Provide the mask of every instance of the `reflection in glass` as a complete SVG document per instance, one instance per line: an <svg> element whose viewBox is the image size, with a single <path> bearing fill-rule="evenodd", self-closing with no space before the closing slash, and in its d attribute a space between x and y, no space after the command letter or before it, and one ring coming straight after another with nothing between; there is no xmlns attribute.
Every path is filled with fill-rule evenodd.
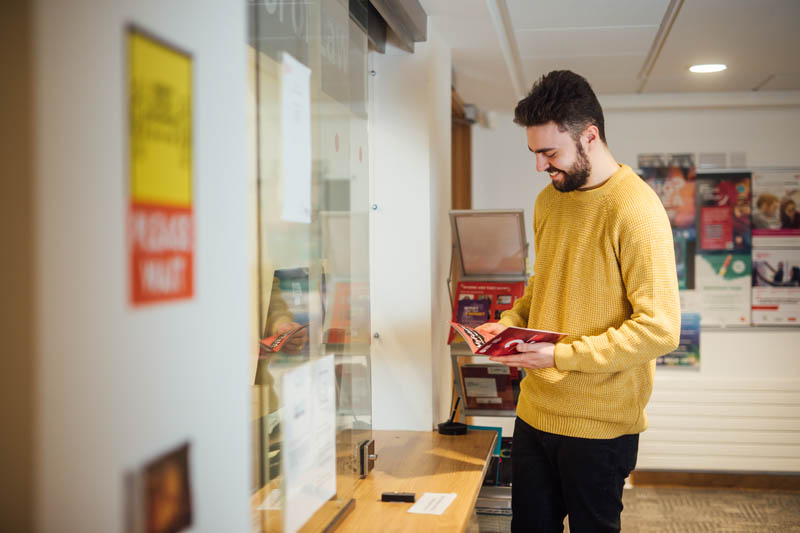
<svg viewBox="0 0 800 533"><path fill-rule="evenodd" d="M273 1L249 2L250 137L253 154L252 180L254 225L257 229L256 257L253 272L259 290L252 301L255 315L253 361L253 523L255 531L280 531L293 521L284 516L287 496L283 489L293 442L284 442L289 420L285 403L288 396L282 388L285 378L331 354L335 370L326 387L335 395L336 495L308 519L315 529L322 529L350 501L358 473L357 444L371 437L371 402L369 353L370 331L370 303L368 250L368 223L369 187L367 131L367 36L349 17L348 2L343 0ZM290 106L287 100L287 67L295 60L309 70L310 146L300 145L303 129L302 116L303 95L296 92ZM287 216L306 205L310 206L310 216ZM297 179L310 179L310 189L298 186ZM297 158L310 157L308 166Z"/></svg>

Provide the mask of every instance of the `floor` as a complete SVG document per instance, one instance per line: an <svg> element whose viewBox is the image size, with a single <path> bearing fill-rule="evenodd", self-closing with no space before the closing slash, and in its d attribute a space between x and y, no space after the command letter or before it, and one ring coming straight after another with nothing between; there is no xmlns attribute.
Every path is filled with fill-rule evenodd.
<svg viewBox="0 0 800 533"><path fill-rule="evenodd" d="M625 491L623 498L622 529L623 533L715 533L800 532L800 493L722 489L662 488L638 487ZM478 525L481 533L510 533L510 516L502 516L478 514Z"/></svg>

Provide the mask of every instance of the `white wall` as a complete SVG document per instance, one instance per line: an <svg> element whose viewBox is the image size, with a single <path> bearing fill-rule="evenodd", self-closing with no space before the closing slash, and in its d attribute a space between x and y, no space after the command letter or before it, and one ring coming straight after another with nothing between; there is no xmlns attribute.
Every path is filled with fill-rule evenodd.
<svg viewBox="0 0 800 533"><path fill-rule="evenodd" d="M648 408L650 428L642 437L638 468L710 470L800 471L800 360L797 356L800 343L800 330L779 331L750 329L742 331L703 330L701 337L701 370L658 369L656 389ZM636 166L637 153L746 151L748 166L800 166L800 153L794 129L800 118L800 107L723 108L606 110L606 137L616 160ZM494 130L473 126L473 208L525 207L529 242L533 239L531 225L534 197L550 181L546 174L536 172L533 158L526 149L524 130L512 123L512 114L499 114L493 117ZM478 419L479 424L502 423L506 432L512 429L511 420ZM682 94L681 101L691 106L691 101ZM669 102L669 94L659 100Z"/></svg>
<svg viewBox="0 0 800 533"><path fill-rule="evenodd" d="M124 530L124 474L184 440L190 440L195 531L246 531L249 527L249 389L247 385L249 346L249 229L247 220L245 96L245 2L144 0L84 1L39 0L34 8L36 144L36 396L36 518L38 531L114 532ZM194 206L196 219L195 297L188 301L132 309L128 303L126 232L127 187L125 27L132 22L193 53L193 107Z"/></svg>
<svg viewBox="0 0 800 533"><path fill-rule="evenodd" d="M370 220L372 294L371 299L372 330L380 335L372 344L373 428L378 429L430 430L449 406L451 386L445 347L446 333L444 329L449 312L445 282L449 260L449 234L446 218L450 203L450 52L430 22L427 42L417 43L414 54L389 49L385 55L371 54L372 68L377 74L370 80L370 152L372 202L378 206Z"/></svg>

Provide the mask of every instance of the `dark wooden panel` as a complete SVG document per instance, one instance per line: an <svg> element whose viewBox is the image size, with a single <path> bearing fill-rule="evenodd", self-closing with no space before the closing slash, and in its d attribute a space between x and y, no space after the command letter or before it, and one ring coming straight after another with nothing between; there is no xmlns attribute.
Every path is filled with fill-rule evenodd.
<svg viewBox="0 0 800 533"><path fill-rule="evenodd" d="M632 473L631 478L632 484L637 487L657 486L670 487L717 488L745 489L777 490L800 491L800 474L739 473L689 472L643 471L637 470Z"/></svg>

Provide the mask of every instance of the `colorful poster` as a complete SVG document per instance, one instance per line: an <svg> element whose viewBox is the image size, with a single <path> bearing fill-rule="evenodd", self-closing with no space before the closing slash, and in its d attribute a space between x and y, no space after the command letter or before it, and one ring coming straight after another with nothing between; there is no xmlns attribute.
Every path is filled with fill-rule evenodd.
<svg viewBox="0 0 800 533"><path fill-rule="evenodd" d="M716 325L720 326L739 325L750 325L751 277L750 254L701 254L697 256L696 267L696 282L700 295L698 303L702 317L703 325Z"/></svg>
<svg viewBox="0 0 800 533"><path fill-rule="evenodd" d="M800 323L800 249L788 249L762 250L753 251L752 278L752 307L753 323L763 325L796 325Z"/></svg>
<svg viewBox="0 0 800 533"><path fill-rule="evenodd" d="M674 159L668 167L646 167L641 169L643 179L655 190L662 202L668 215L671 224L674 229L694 229L695 223L695 168L691 161Z"/></svg>
<svg viewBox="0 0 800 533"><path fill-rule="evenodd" d="M753 243L755 247L800 247L800 173L794 172L758 172L753 174L752 181L753 192L752 205Z"/></svg>
<svg viewBox="0 0 800 533"><path fill-rule="evenodd" d="M194 221L192 179L192 60L189 54L177 50L150 36L132 28L128 33L129 147L129 196L128 233L130 303L137 305L191 298L193 294Z"/></svg>
<svg viewBox="0 0 800 533"><path fill-rule="evenodd" d="M657 359L657 366L671 366L699 368L700 362L700 314L694 313L683 313L681 319L681 331L679 345L676 350Z"/></svg>
<svg viewBox="0 0 800 533"><path fill-rule="evenodd" d="M662 201L673 229L677 273L681 290L694 289L694 257L696 246L696 211L695 207L696 173L692 154L670 154L668 165L661 154L640 154L638 159L642 177L654 190Z"/></svg>
<svg viewBox="0 0 800 533"><path fill-rule="evenodd" d="M699 252L723 251L749 252L751 248L750 195L750 173L727 173L725 174L702 174L697 176L697 208L699 212L698 229Z"/></svg>

